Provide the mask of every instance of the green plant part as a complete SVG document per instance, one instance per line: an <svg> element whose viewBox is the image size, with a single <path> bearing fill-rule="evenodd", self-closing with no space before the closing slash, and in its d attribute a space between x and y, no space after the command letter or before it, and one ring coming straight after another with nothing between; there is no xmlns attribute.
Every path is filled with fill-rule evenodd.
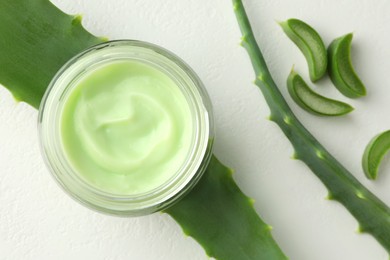
<svg viewBox="0 0 390 260"><path fill-rule="evenodd" d="M328 67L330 77L333 83L340 92L344 95L351 98L357 98L366 95L366 89L362 82L357 75L352 65L351 58L351 46L353 35L354 34L350 33L334 40L330 45L328 49L329 65L329 69Z"/></svg>
<svg viewBox="0 0 390 260"><path fill-rule="evenodd" d="M386 153L390 150L390 130L388 130L379 134L372 139L367 146L363 155L362 164L365 175L369 179L375 180L377 177L378 170L381 162Z"/></svg>
<svg viewBox="0 0 390 260"><path fill-rule="evenodd" d="M300 75L299 75L293 70L292 70L287 80L288 91L293 99L300 107L309 112L316 115L323 116L339 116L344 115L353 111L353 107L346 103L331 99L325 97L313 91L305 82Z"/></svg>
<svg viewBox="0 0 390 260"><path fill-rule="evenodd" d="M90 34L81 25L81 17L65 15L58 9L48 4L46 0L23 1L19 0L14 1L6 0L2 0L0 7L1 16L0 19L0 31L1 35L0 48L0 83L10 90L16 100L26 102L36 108L38 108L41 98L45 91L53 76L63 64L76 54L87 47L103 42L104 38L98 38Z"/></svg>
<svg viewBox="0 0 390 260"><path fill-rule="evenodd" d="M328 61L327 56L326 48L323 41L317 32L310 26L304 22L300 20L296 19L291 19L280 23L283 30L286 34L297 46L301 50L305 57L307 61L309 69L310 78L312 82L314 82L322 78L326 74Z"/></svg>
<svg viewBox="0 0 390 260"><path fill-rule="evenodd" d="M105 39L96 37L87 32L81 25L81 18L64 14L47 0L2 0L0 7L0 82L5 85L18 100L24 101L37 108L49 82L60 67L73 56L92 45L105 41ZM282 260L286 258L272 237L269 226L258 217L250 199L241 192L234 182L231 176L231 170L224 166L214 157L201 181L192 192L187 195L183 200L166 211L183 227L184 231L202 244L208 254L222 260L250 259L267 260Z"/></svg>
<svg viewBox="0 0 390 260"><path fill-rule="evenodd" d="M256 41L243 5L241 0L233 0L234 8L241 31L243 35L243 40L242 44L249 54L256 76L255 82L262 92L269 107L271 112L270 120L274 121L281 129L292 144L295 150L295 158L303 161L324 184L327 188L329 192L329 198L340 202L357 220L360 226L359 231L371 234L390 254L390 208L367 189L344 167L326 150L298 120L289 107L276 85L268 69L261 51Z"/></svg>
<svg viewBox="0 0 390 260"><path fill-rule="evenodd" d="M253 200L242 194L232 177L232 170L223 165L213 156L204 177L191 193L165 212L169 214L180 224L186 234L195 238L204 248L208 256L220 259L243 260L262 259L266 260L279 259L286 259L271 237L270 233L272 228L264 223L257 215L253 209ZM246 244L240 243L240 246L238 241L246 241Z"/></svg>

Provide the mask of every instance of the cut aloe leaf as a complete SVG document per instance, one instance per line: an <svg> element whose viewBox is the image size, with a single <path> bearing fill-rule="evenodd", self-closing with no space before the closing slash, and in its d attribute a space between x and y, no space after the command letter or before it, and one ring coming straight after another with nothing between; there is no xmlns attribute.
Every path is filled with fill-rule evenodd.
<svg viewBox="0 0 390 260"><path fill-rule="evenodd" d="M310 26L306 23L300 20L296 19L291 19L280 23L283 30L286 34L297 46L301 50L305 57L307 61L309 69L310 78L312 82L314 82L322 78L326 74L328 61L326 49L323 41L318 33Z"/></svg>
<svg viewBox="0 0 390 260"><path fill-rule="evenodd" d="M241 0L233 0L234 8L243 37L242 45L247 51L251 60L256 76L255 82L263 94L271 112L270 119L278 125L292 144L295 150L295 158L302 160L323 183L329 191L329 198L340 202L357 220L359 224L359 231L371 234L390 254L390 208L371 192L366 188L318 142L315 138L302 124L293 113L279 90L270 73L259 46L256 41L247 15Z"/></svg>
<svg viewBox="0 0 390 260"><path fill-rule="evenodd" d="M81 18L64 14L47 0L2 0L0 7L0 82L9 89L16 99L24 101L37 108L48 84L56 72L63 64L80 51L105 40L94 36L87 32L80 24ZM183 227L185 232L201 243L208 254L222 260L252 259L265 260L282 260L286 258L272 237L269 226L264 223L257 215L250 200L239 190L231 177L231 171L213 158L204 176L194 190L181 201L166 211Z"/></svg>
<svg viewBox="0 0 390 260"><path fill-rule="evenodd" d="M369 179L375 180L377 178L378 170L380 166L382 160L386 154L390 149L390 130L389 130L375 136L369 143L366 148L363 156L362 163L363 169L366 176Z"/></svg>
<svg viewBox="0 0 390 260"><path fill-rule="evenodd" d="M353 35L352 33L346 35L336 39L332 42L328 49L329 65L329 74L332 81L338 90L343 94L348 97L352 98L356 98L361 97L366 95L366 89L364 85L360 79L357 75L352 65L351 56L351 46Z"/></svg>
<svg viewBox="0 0 390 260"><path fill-rule="evenodd" d="M323 116L339 116L344 115L353 111L353 107L348 104L332 99L327 98L313 91L305 82L300 75L299 75L293 70L292 70L287 80L288 91L293 99L300 107L309 112L316 115Z"/></svg>

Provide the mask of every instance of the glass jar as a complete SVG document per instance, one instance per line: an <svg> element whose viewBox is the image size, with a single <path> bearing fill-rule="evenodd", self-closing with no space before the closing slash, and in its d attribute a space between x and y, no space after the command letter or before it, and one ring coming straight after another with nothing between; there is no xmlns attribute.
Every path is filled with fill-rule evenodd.
<svg viewBox="0 0 390 260"><path fill-rule="evenodd" d="M39 110L38 127L42 153L48 168L60 186L72 197L77 201L90 208L104 213L122 216L134 216L148 214L165 209L176 202L194 187L201 177L205 170L211 157L214 131L213 130L213 117L210 99L200 80L191 68L178 57L172 53L162 48L152 44L138 41L126 40L120 40L103 43L92 47L77 55L64 65L55 76L46 91ZM150 191L138 194L124 195L108 192L93 185L85 180L69 160L65 154L60 131L60 120L65 100L84 76L97 68L116 61L136 61L152 66L170 77L177 85L187 101L191 112L193 131L191 143L191 149L182 165L172 176L169 180Z"/></svg>

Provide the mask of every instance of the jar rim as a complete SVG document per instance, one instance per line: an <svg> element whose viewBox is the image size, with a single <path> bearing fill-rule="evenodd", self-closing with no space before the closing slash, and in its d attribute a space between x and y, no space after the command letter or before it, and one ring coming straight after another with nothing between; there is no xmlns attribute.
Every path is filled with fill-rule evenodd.
<svg viewBox="0 0 390 260"><path fill-rule="evenodd" d="M214 133L213 114L210 100L202 83L196 74L187 64L174 54L163 48L150 43L132 40L114 40L93 46L75 56L64 65L53 78L46 91L39 108L38 127L41 149L45 162L56 181L69 195L86 206L98 211L109 214L130 216L147 214L164 209L170 206L180 198L196 184L202 175L211 157ZM173 79L184 95L191 109L195 130L192 142L193 146L184 163L178 171L171 176L169 180L157 187L144 193L127 195L107 192L92 185L82 178L72 166L62 147L59 127L62 107L67 96L77 84L77 79L82 79L88 71L94 70L98 66L103 66L116 61L127 61L125 60L139 61L155 67Z"/></svg>

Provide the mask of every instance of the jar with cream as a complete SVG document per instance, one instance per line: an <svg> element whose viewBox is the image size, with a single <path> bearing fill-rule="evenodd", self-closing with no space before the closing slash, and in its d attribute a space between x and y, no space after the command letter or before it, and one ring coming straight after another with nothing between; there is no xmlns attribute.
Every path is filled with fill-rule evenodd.
<svg viewBox="0 0 390 260"><path fill-rule="evenodd" d="M105 213L125 216L132 215L143 215L167 208L189 191L197 182L202 175L210 159L213 137L213 119L209 98L201 82L194 72L181 60L175 55L160 47L144 42L123 40L104 43L93 47L80 54L68 62L55 76L46 92L41 104L39 115L39 128L42 151L51 172L59 184L76 200L89 207Z"/></svg>

